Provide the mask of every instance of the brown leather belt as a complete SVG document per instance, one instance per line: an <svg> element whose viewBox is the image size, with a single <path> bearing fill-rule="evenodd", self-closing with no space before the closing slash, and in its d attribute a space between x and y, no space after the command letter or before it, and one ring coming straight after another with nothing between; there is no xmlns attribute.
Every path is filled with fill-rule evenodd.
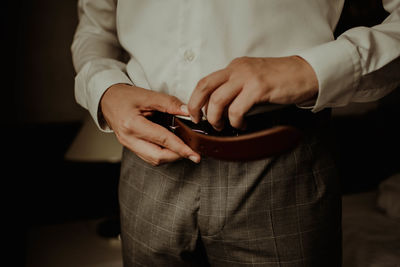
<svg viewBox="0 0 400 267"><path fill-rule="evenodd" d="M308 110L299 109L295 106L286 106L281 109L246 117L246 130L241 131L229 126L224 128L221 132L215 131L207 121L203 121L197 124L191 122L168 114L158 113L153 116L151 120L169 129L184 141L191 148L203 156L207 156L222 160L235 161L244 161L255 160L278 155L286 152L292 149L301 141L303 134L303 130L321 120L322 112L315 114Z"/></svg>

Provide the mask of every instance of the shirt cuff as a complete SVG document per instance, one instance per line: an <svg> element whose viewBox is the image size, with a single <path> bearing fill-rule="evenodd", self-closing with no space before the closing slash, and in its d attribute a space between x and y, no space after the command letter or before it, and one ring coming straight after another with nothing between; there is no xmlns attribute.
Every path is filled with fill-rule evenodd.
<svg viewBox="0 0 400 267"><path fill-rule="evenodd" d="M133 85L132 81L127 77L127 75L120 70L114 69L109 70L104 70L97 73L89 80L87 93L88 109L96 124L102 132L112 132L112 131L104 119L101 112L100 105L100 101L104 93L107 89L113 85L121 83Z"/></svg>
<svg viewBox="0 0 400 267"><path fill-rule="evenodd" d="M317 98L313 106L310 106L310 103L298 104L299 107L306 108L312 108L312 112L317 112L327 107L335 107L344 106L348 104L354 93L361 76L361 67L360 58L357 50L347 39L339 39L305 50L301 51L296 55L301 57L310 64L316 74L319 85L319 90Z"/></svg>

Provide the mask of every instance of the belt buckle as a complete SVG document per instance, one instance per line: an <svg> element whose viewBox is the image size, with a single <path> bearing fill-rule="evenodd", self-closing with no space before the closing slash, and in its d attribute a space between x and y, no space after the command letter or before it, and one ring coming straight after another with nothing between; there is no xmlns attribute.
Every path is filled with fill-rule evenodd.
<svg viewBox="0 0 400 267"><path fill-rule="evenodd" d="M187 117L182 116L178 115L173 115L170 124L169 128L173 133L179 127L181 126L177 125L176 120L178 120L192 131L200 134L219 137L233 137L238 136L244 134L241 130L233 128L233 127L229 125L229 122L224 123L227 125L222 131L218 131L214 129L204 117L199 123L195 124Z"/></svg>
<svg viewBox="0 0 400 267"><path fill-rule="evenodd" d="M181 118L181 119L186 121L190 121L189 119L185 118L182 117L184 116L179 116L173 115L172 117L171 115L171 120L168 126L169 129L174 133L175 133L176 129L180 127L176 122L176 119ZM189 127L193 132L195 132L206 135L209 135L209 133L205 130L197 128ZM194 124L195 126L197 125L195 124Z"/></svg>

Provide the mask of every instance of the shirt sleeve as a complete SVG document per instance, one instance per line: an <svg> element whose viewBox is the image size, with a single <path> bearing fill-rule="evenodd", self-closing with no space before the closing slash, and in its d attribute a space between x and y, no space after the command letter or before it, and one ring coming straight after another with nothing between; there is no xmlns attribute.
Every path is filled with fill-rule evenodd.
<svg viewBox="0 0 400 267"><path fill-rule="evenodd" d="M75 33L71 48L73 63L77 74L75 78L75 98L78 103L89 111L98 127L103 131L111 131L103 119L99 110L99 103L104 92L111 86L118 83L133 84L126 73L126 64L121 60L122 56L122 50L118 40L116 26L116 0L79 0L78 5L78 11L79 23Z"/></svg>
<svg viewBox="0 0 400 267"><path fill-rule="evenodd" d="M390 14L382 23L371 28L363 27L356 27L349 30L340 35L336 40L302 51L298 55L307 61L313 68L317 76L319 84L319 92L316 100L310 106L313 112L317 112L327 107L337 107L344 106L352 102L365 102L374 101L384 96L397 87L400 83L400 0L383 0L384 7ZM298 106L306 107L306 104Z"/></svg>

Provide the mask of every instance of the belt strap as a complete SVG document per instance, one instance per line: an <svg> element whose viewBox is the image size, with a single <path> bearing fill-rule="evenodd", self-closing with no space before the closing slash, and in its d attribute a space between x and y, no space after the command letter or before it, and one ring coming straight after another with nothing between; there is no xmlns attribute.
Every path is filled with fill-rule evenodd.
<svg viewBox="0 0 400 267"><path fill-rule="evenodd" d="M226 136L213 132L216 134L204 134L190 126L196 126L191 123L168 114L158 113L153 116L151 120L171 130L187 144L191 148L203 156L207 156L222 160L235 161L243 161L256 160L281 154L291 150L299 144L306 129L323 121L330 115L330 111L323 111L315 114L308 110L304 110L292 106L284 109L252 116L248 118L248 126L250 129L242 132L237 130L238 136L230 135ZM207 131L212 127L208 126Z"/></svg>
<svg viewBox="0 0 400 267"><path fill-rule="evenodd" d="M235 136L217 136L207 135L196 132L191 129L183 122L179 119L175 117L176 127L174 133L184 141L191 148L202 155L224 160L235 161L256 160L276 155L282 153L291 149L297 145L301 138L301 132L296 128L292 126L277 126L252 133Z"/></svg>

